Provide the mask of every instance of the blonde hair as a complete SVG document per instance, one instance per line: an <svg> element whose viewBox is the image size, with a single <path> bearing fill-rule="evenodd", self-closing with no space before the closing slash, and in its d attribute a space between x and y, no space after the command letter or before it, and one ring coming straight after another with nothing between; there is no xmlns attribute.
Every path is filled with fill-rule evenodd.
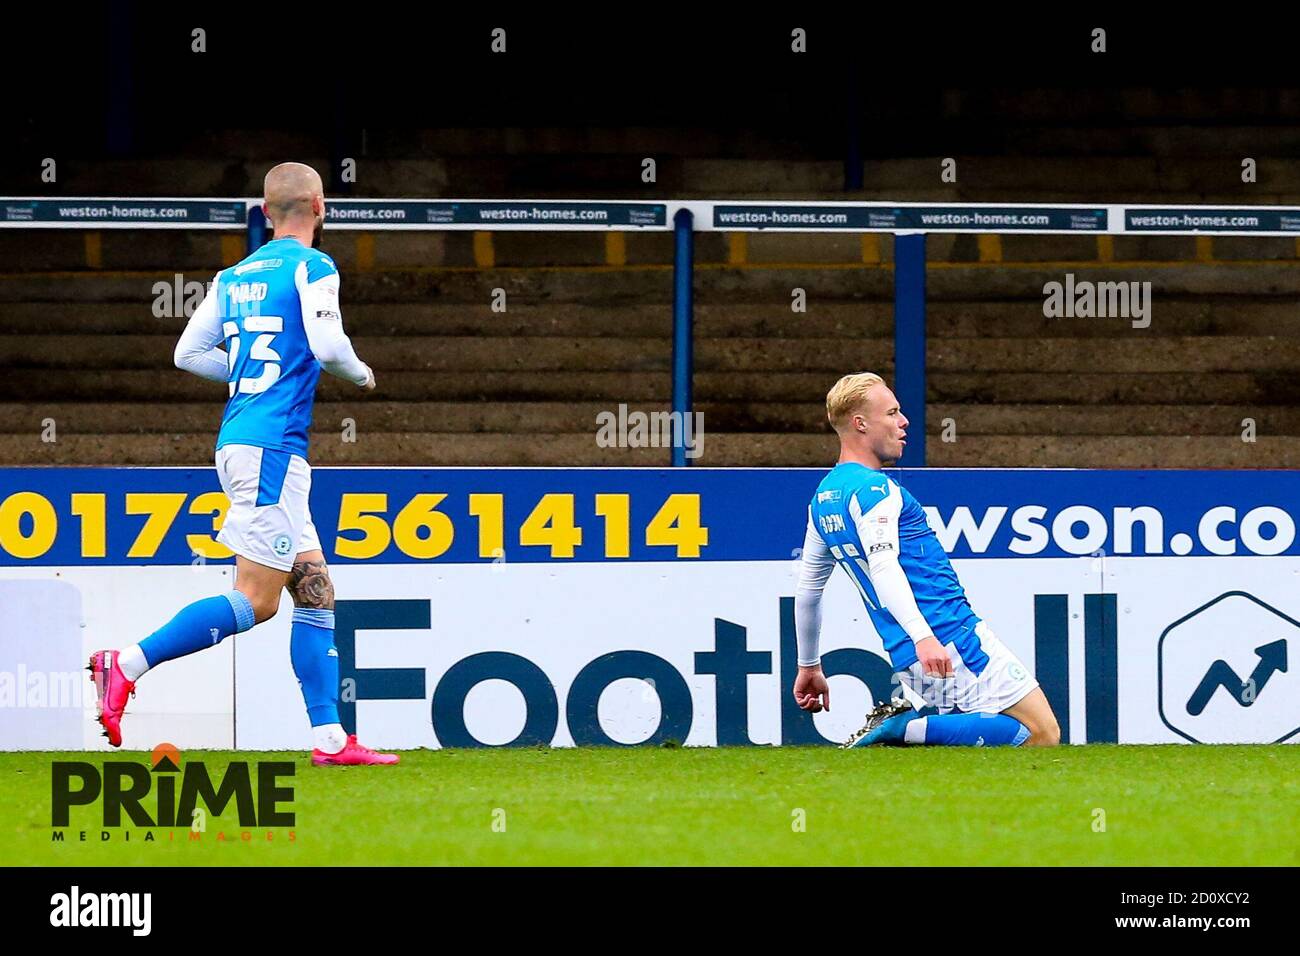
<svg viewBox="0 0 1300 956"><path fill-rule="evenodd" d="M843 376L832 387L826 397L827 418L836 430L848 424L848 419L866 403L868 393L873 386L885 384L882 377L872 372L860 372Z"/></svg>

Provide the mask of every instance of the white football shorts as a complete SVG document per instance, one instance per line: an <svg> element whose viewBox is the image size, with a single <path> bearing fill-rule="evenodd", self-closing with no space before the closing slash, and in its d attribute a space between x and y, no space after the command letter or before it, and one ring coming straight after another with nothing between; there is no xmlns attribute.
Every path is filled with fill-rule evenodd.
<svg viewBox="0 0 1300 956"><path fill-rule="evenodd" d="M239 555L258 564L290 572L297 554L320 549L320 542L309 511L311 468L302 456L247 445L231 444L217 449L215 462L220 484L231 503L216 539Z"/></svg>
<svg viewBox="0 0 1300 956"><path fill-rule="evenodd" d="M976 624L975 632L980 648L989 659L978 675L972 672L952 643L944 645L952 661L953 677L940 679L924 675L920 662L914 662L909 669L898 672L903 694L914 707L933 706L941 713L999 713L1016 704L1040 685L1012 651L1003 644L985 622Z"/></svg>

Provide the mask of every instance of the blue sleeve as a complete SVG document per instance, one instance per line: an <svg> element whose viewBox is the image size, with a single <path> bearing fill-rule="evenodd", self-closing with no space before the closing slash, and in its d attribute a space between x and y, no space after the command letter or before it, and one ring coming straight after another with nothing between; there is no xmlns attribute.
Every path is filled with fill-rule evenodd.
<svg viewBox="0 0 1300 956"><path fill-rule="evenodd" d="M309 284L327 276L339 274L334 262L329 256L322 253L307 258L307 280Z"/></svg>

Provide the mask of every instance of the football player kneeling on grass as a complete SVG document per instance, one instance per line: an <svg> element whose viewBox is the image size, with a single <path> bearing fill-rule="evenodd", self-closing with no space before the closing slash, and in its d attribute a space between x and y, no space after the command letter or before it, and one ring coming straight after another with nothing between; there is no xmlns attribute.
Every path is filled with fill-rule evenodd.
<svg viewBox="0 0 1300 956"><path fill-rule="evenodd" d="M814 713L830 707L830 695L818 652L823 588L836 565L843 567L858 589L899 680L903 696L873 708L864 725L844 746L895 745L1057 745L1060 738L1059 725L1036 679L971 608L949 560L915 498L880 470L902 458L908 423L894 395L878 375L866 372L840 378L827 395L827 414L842 443L838 463L821 482L811 502L795 604L799 670L792 690L799 706ZM927 704L937 712L922 716Z"/></svg>

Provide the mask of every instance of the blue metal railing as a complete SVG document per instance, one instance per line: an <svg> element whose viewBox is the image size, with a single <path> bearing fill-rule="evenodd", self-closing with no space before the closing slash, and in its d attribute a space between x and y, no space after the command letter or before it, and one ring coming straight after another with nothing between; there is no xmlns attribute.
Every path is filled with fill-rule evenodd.
<svg viewBox="0 0 1300 956"><path fill-rule="evenodd" d="M922 234L901 234L894 237L894 358L893 389L904 415L909 419L906 461L908 467L926 466L926 236Z"/></svg>
<svg viewBox="0 0 1300 956"><path fill-rule="evenodd" d="M247 236L247 253L251 254L267 242L267 224L263 210L260 206L250 206L248 213Z"/></svg>
<svg viewBox="0 0 1300 956"><path fill-rule="evenodd" d="M685 442L686 424L693 409L693 275L694 243L693 214L687 209L680 209L674 217L675 240L673 286L673 347L672 370L672 405L673 419L681 423L681 429L676 431L672 447L671 463L675 467L683 467L689 464Z"/></svg>

